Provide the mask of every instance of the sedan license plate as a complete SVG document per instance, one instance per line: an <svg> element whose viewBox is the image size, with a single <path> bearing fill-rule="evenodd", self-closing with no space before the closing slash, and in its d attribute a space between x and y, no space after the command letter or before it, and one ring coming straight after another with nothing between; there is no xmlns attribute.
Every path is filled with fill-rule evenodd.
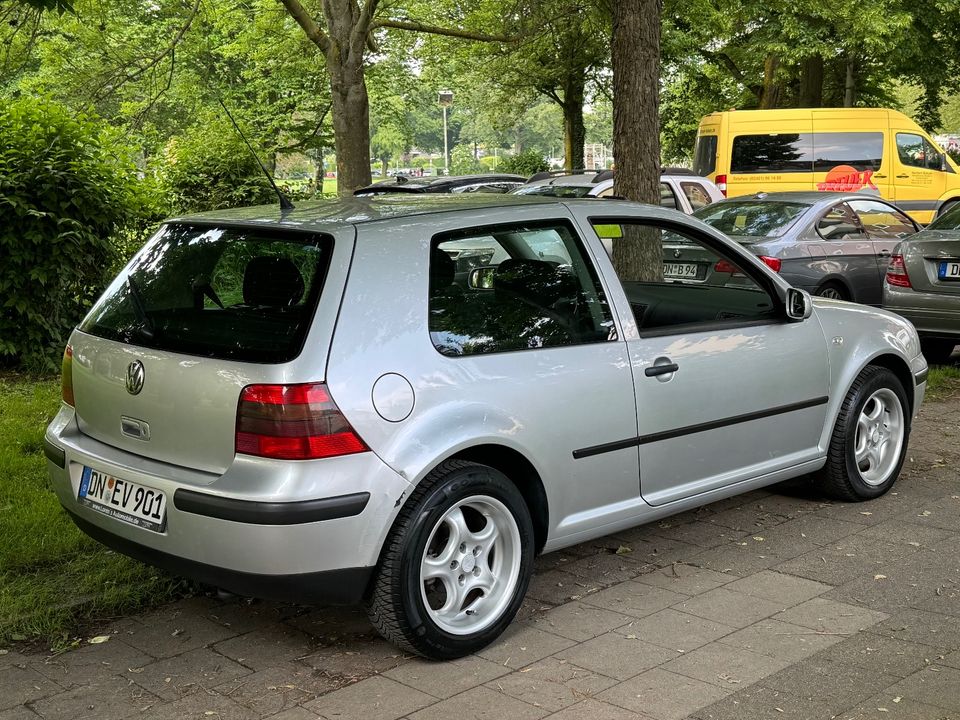
<svg viewBox="0 0 960 720"><path fill-rule="evenodd" d="M89 467L84 467L81 478L78 501L82 504L104 514L127 523L158 532L163 532L166 516L166 499L163 492L112 476Z"/></svg>
<svg viewBox="0 0 960 720"><path fill-rule="evenodd" d="M960 280L960 261L945 261L939 263L938 278L942 280Z"/></svg>
<svg viewBox="0 0 960 720"><path fill-rule="evenodd" d="M664 277L669 278L696 279L699 277L699 265L696 263L663 263L663 273Z"/></svg>

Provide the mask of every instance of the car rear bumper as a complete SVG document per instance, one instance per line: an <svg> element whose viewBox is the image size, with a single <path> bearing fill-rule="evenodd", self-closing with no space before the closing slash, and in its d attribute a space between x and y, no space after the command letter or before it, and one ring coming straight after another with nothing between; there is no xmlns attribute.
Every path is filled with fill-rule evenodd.
<svg viewBox="0 0 960 720"><path fill-rule="evenodd" d="M91 439L78 430L72 409L65 405L46 431L45 448L52 485L62 505L84 532L122 553L190 578L241 594L315 602L354 602L360 597L379 558L380 549L410 484L370 452L316 461L274 461L240 455L221 477L141 458ZM160 532L130 524L81 504L77 499L84 466L165 493L167 518Z"/></svg>
<svg viewBox="0 0 960 720"><path fill-rule="evenodd" d="M960 296L954 296L896 289L888 286L884 288L883 307L909 320L923 337L957 338L960 343ZM949 309L953 305L958 309Z"/></svg>

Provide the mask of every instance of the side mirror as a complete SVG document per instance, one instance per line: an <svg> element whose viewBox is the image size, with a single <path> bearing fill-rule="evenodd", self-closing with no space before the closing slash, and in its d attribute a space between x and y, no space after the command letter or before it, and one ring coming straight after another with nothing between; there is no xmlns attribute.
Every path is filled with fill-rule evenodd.
<svg viewBox="0 0 960 720"><path fill-rule="evenodd" d="M786 314L788 319L793 322L800 322L810 317L812 313L813 307L811 296L806 291L794 288L788 288L786 298Z"/></svg>
<svg viewBox="0 0 960 720"><path fill-rule="evenodd" d="M494 276L497 270L496 266L481 266L470 271L468 278L468 287L472 290L492 290L494 283Z"/></svg>

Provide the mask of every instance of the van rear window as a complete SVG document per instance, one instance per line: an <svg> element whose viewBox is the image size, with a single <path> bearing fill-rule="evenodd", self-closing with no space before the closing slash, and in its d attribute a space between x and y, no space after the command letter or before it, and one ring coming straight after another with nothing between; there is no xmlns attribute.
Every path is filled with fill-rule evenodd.
<svg viewBox="0 0 960 720"><path fill-rule="evenodd" d="M312 318L329 262L333 241L329 236L233 227L171 224L163 227L111 284L80 326L82 332L113 340L168 351L210 357L267 363L286 362L299 354Z"/></svg>
<svg viewBox="0 0 960 720"><path fill-rule="evenodd" d="M878 170L882 164L883 148L883 134L879 132L838 132L834 133L814 133L743 135L736 137L733 142L731 162L731 173L750 173L827 172L841 165L849 166L858 171Z"/></svg>
<svg viewBox="0 0 960 720"><path fill-rule="evenodd" d="M716 159L718 143L718 139L716 135L697 136L694 152L693 172L698 175L704 177L714 172L716 168Z"/></svg>

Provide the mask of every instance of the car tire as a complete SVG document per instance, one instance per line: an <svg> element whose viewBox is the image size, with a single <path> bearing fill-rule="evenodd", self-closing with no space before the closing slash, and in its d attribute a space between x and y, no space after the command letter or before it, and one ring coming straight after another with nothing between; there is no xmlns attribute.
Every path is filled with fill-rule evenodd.
<svg viewBox="0 0 960 720"><path fill-rule="evenodd" d="M842 403L829 445L826 465L816 476L820 489L829 496L846 501L863 501L881 496L892 487L898 476L906 455L910 429L909 403L901 381L888 369L876 366L868 366L856 378Z"/></svg>
<svg viewBox="0 0 960 720"><path fill-rule="evenodd" d="M404 649L431 659L448 660L474 653L495 640L512 621L522 602L532 574L534 533L529 510L518 488L502 473L492 467L452 459L439 465L418 485L396 519L384 546L367 609L371 622L384 637Z"/></svg>
<svg viewBox="0 0 960 720"><path fill-rule="evenodd" d="M932 339L927 340L921 340L921 349L924 356L928 363L934 365L947 365L951 363L951 357L957 344L954 340Z"/></svg>
<svg viewBox="0 0 960 720"><path fill-rule="evenodd" d="M849 293L840 284L832 282L827 282L816 289L814 293L816 296L848 301L850 298Z"/></svg>

